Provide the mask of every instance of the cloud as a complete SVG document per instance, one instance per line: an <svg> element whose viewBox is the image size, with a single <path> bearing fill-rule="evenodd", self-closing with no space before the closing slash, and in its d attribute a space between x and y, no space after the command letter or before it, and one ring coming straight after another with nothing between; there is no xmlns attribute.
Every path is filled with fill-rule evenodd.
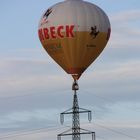
<svg viewBox="0 0 140 140"><path fill-rule="evenodd" d="M111 122L101 122L97 121L96 123L85 124L80 127L87 129L88 129L92 131L95 131L97 140L98 139L105 139L114 138L115 140L119 138L120 139L125 139L123 140L130 139L138 139L139 135L139 132L140 128L136 123L136 126L134 122L127 122L125 125L120 122L113 123ZM52 140L56 138L57 134L58 134L68 129L68 128L64 127L66 128L59 127L59 130L56 126L56 128L47 129L43 129L39 131L27 131L23 133L17 132L17 135L12 135L6 138L6 140L12 139L15 140L21 139L26 139L39 140L48 139ZM65 137L67 140L71 139L71 137ZM86 136L87 139L90 137ZM83 136L82 137L83 139Z"/></svg>
<svg viewBox="0 0 140 140"><path fill-rule="evenodd" d="M34 90L35 92L36 88L37 88L41 90L45 88L47 90L52 89L56 84L55 89L59 87L59 85L62 85L61 83L63 83L63 86L64 88L66 84L67 86L67 82L65 83L62 82L62 81L67 78L63 78L63 73L65 76L65 73L64 72L60 72L62 71L59 66L58 67L55 63L53 64L45 62L47 61L37 60L5 60L7 61L3 61L0 63L1 71L1 77L0 81L1 85L1 92L0 92L2 96L6 96L7 95L3 93L7 93L8 95L9 90L11 91L10 94L13 94L13 92L19 92L18 95L21 92ZM7 89L6 87L8 86L9 88Z"/></svg>
<svg viewBox="0 0 140 140"><path fill-rule="evenodd" d="M49 64L45 62L39 61L20 61L15 60L17 61L9 61L11 62L4 64L7 66L5 66L7 70L2 72L7 73L0 81L2 86L1 87L1 93L0 91L1 98L5 97L20 96L28 94L46 93L46 97L47 95L51 96L51 95L55 96L59 96L62 90L71 90L72 80L65 72L55 69L55 64ZM103 59L101 63L97 63L93 65L84 73L79 82L80 87L80 91L89 88L87 89L93 90L90 88L94 86L94 87L98 93L100 90L101 94L106 88L104 95L109 95L110 99L112 97L111 93L112 91L114 96L117 95L118 97L120 91L121 97L127 92L131 97L131 92L134 91L133 96L134 94L136 95L132 98L138 100L137 95L138 97L137 93L139 92L138 84L140 80L139 74L140 68L140 61L132 60L128 60L123 62L117 61L113 63L107 62L108 63L103 63ZM115 88L119 90L115 91L114 90ZM125 98L121 98L122 101ZM46 69L46 71L43 70ZM124 94L121 93L124 92ZM60 99L59 97L57 98Z"/></svg>
<svg viewBox="0 0 140 140"><path fill-rule="evenodd" d="M112 15L111 18L113 22L120 23L129 23L130 22L139 20L140 16L140 10L138 9L133 9L135 10L123 11L119 12Z"/></svg>
<svg viewBox="0 0 140 140"><path fill-rule="evenodd" d="M137 139L139 138L139 134L138 133L140 129L140 126L136 124L138 122L126 122L118 121L120 122L116 121L115 122L107 121L99 121L95 120L97 121L90 124L86 124L81 127L83 127L96 132L96 137L101 139L107 139L111 138L112 140L112 138L116 140L119 139L126 139L124 140L131 139Z"/></svg>
<svg viewBox="0 0 140 140"><path fill-rule="evenodd" d="M111 15L110 17L112 28L112 32L110 42L110 46L112 47L119 48L123 47L128 48L128 47L132 48L140 48L138 47L140 44L139 38L140 32L139 27L140 21L139 19L140 15L140 11L139 9L137 10L125 11L115 14Z"/></svg>
<svg viewBox="0 0 140 140"><path fill-rule="evenodd" d="M51 124L55 124L57 119L59 119L59 113L72 106L72 96L71 85L73 80L57 65L53 61L46 53L44 50L38 49L23 49L19 49L9 50L7 54L6 53L2 54L0 64L1 71L0 72L0 86L1 84L0 93L0 120L1 127L0 131L2 132L19 130L27 128L37 128L41 126L47 126ZM125 102L133 105L139 102L140 98L139 92L140 92L139 88L140 78L139 74L140 68L140 60L139 51L140 41L139 37L140 33L139 24L140 10L131 10L111 15L112 33L110 41L106 49L97 60L83 75L79 81L80 90L78 92L80 106L94 110L97 116L96 120L98 121L108 117L113 118L113 114L111 106L117 105L121 108L120 103ZM138 121L134 122L130 121L118 122L113 121L105 123L105 127L109 126L114 129L121 130L121 128L127 129L127 133L130 133L132 129L136 131L137 137L139 133L139 129ZM54 139L54 132L43 132L39 134L33 134L25 136L21 136L20 139L33 139L33 140ZM96 128L99 136L104 134L106 139L111 135L97 125ZM19 137L13 138L13 140L19 139Z"/></svg>
<svg viewBox="0 0 140 140"><path fill-rule="evenodd" d="M3 93L8 92L7 86L9 86L16 94L16 91L20 92L35 89L35 91L37 87L44 90L44 88L48 89L53 88L54 84L56 89L57 88L62 87L61 83L65 84L63 86L68 87L69 83L71 83L68 76L63 71L60 67L55 64L52 59L48 56L44 50L36 49L17 49L12 52L11 56L7 57L6 60L1 61L0 67L2 68L1 73L1 79L0 81L3 88L1 89L0 89L2 94ZM127 26L126 23L134 22L134 18L137 22L140 10L132 10L130 11L125 11L115 14L111 16L111 20L113 27L112 36L110 40L110 42L104 52L103 55L105 59L104 60L108 57L108 61L113 67L111 60L115 59L114 58L118 59L118 63L120 63L120 59L122 62L124 58L128 60L129 58L134 59L135 57L139 58L139 54L138 53L140 42L138 37L135 37L140 33L139 29L135 30L131 27L130 29L128 24ZM103 61L101 59L101 64L100 61L98 63L102 65ZM16 54L18 54L18 56L14 57L12 57ZM132 38L130 40L130 36L131 34ZM63 78L64 75L67 78ZM66 79L66 83L62 82L65 81ZM117 24L120 23L122 24Z"/></svg>
<svg viewBox="0 0 140 140"><path fill-rule="evenodd" d="M49 127L55 125L56 125L56 121L54 121L55 119L53 116L53 115L56 116L56 111L53 110L49 111L49 109L39 109L41 110L37 110L23 111L23 110L21 111L9 112L9 114L4 114L0 116L0 132L5 130L7 132L11 130L16 130L16 129L20 130L38 128L45 127ZM49 113L50 112L52 113Z"/></svg>
<svg viewBox="0 0 140 140"><path fill-rule="evenodd" d="M140 68L140 61L127 61L125 62L121 62L110 64L103 64L101 67L97 68L93 68L95 69L94 72L89 71L91 72L86 73L86 76L84 76L84 81L88 81L88 83L82 83L83 89L85 89L91 93L92 94L98 95L98 94L113 100L114 101L139 101L139 86L140 78L139 74Z"/></svg>
<svg viewBox="0 0 140 140"><path fill-rule="evenodd" d="M4 109L11 110L17 110L29 108L42 108L40 107L47 108L55 108L56 106L53 102L51 102L54 98L58 99L55 102L59 108L63 108L63 106L68 107L70 102L69 98L72 98L71 93L72 78L71 78L64 72L55 68L57 65L53 64L42 61L31 60L12 60L0 64L5 69L1 71L5 73L4 78L0 80L1 84L0 94L1 98L1 103L2 107L5 103L5 99L10 101L7 101L13 105L6 105ZM139 83L140 79L139 75L140 67L140 60L128 60L130 59L120 62L121 61L109 62L102 60L98 62L93 65L84 73L79 82L80 90L79 92L81 96L81 103L86 106L87 102L91 105L97 106L101 108L107 104L108 104L108 101L104 101L104 104L100 105L101 99L100 101L93 97L94 95L96 96L100 95L102 97L107 97L113 101L112 103L123 101L139 101ZM61 101L62 99L66 101L63 104ZM25 104L25 100L29 101ZM17 102L13 103L14 99ZM1 110L2 112L6 112L2 109ZM104 110L105 108L101 109ZM38 102L38 104L35 103Z"/></svg>

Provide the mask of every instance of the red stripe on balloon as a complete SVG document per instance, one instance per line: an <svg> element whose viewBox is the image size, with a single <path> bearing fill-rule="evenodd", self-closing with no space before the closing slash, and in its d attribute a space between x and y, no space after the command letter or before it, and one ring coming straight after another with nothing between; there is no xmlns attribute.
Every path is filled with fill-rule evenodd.
<svg viewBox="0 0 140 140"><path fill-rule="evenodd" d="M84 72L85 70L85 68L68 68L66 71L70 74L80 74Z"/></svg>
<svg viewBox="0 0 140 140"><path fill-rule="evenodd" d="M108 28L107 39L108 40L109 40L111 32L111 28Z"/></svg>

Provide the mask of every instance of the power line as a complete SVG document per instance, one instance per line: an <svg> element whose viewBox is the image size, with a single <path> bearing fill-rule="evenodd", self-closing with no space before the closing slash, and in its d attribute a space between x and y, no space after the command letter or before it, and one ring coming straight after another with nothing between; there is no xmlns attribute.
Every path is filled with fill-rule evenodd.
<svg viewBox="0 0 140 140"><path fill-rule="evenodd" d="M40 92L39 90L37 94L37 91L30 91L29 93L29 90L27 94L18 95L5 97L0 97L0 100L4 100L11 99L20 98L30 96L40 96L41 94L44 95L50 93L59 93L60 92L61 94L62 90L64 92L65 91L69 91L67 89L63 90L65 89L61 90L57 91L59 90L56 91L48 91L47 92L45 91Z"/></svg>
<svg viewBox="0 0 140 140"><path fill-rule="evenodd" d="M114 101L110 99L108 99L102 96L96 95L94 93L94 97L95 95L96 97L105 101L111 102L114 103ZM86 92L91 94L91 92L87 90L83 90Z"/></svg>
<svg viewBox="0 0 140 140"><path fill-rule="evenodd" d="M114 104L115 100L112 100L99 95L95 95L94 93L94 96L106 102L108 102ZM134 111L135 109L135 113L137 110L137 112L139 111L135 108L131 109L131 108L127 106L124 108ZM83 90L86 92L91 94L91 92L87 90Z"/></svg>
<svg viewBox="0 0 140 140"><path fill-rule="evenodd" d="M116 130L113 129L99 124L95 123L94 124L100 127L110 131L117 134L125 136L132 139L138 140L140 140L140 139L138 139L138 138L125 133L120 131Z"/></svg>
<svg viewBox="0 0 140 140"><path fill-rule="evenodd" d="M53 126L51 127L45 127L37 129L27 130L20 132L17 131L15 134L8 134L0 137L0 139L4 139L9 138L22 136L29 135L37 133L42 133L45 129L46 131L44 132L54 131L60 129L60 127Z"/></svg>
<svg viewBox="0 0 140 140"><path fill-rule="evenodd" d="M37 129L28 130L20 132L16 132L16 134L8 134L4 136L0 137L0 139L4 139L9 138L22 136L34 134L38 133L42 133L45 129L46 131L44 132L55 131L60 129L60 127L52 126L50 127L45 127ZM120 131L107 127L100 124L94 123L96 125L107 130L117 134L122 135L129 138L136 140L140 140L140 139L139 139L136 137L132 136ZM106 140L104 137L101 137L97 135L97 137L101 139ZM64 128L67 127L71 127L69 126L64 126Z"/></svg>
<svg viewBox="0 0 140 140"><path fill-rule="evenodd" d="M17 134L19 133L16 134L12 134L11 136L11 134L0 137L0 139L8 138L21 136L26 135L28 135L36 133L41 133L43 129L44 130L49 128L41 128L39 129L28 130L28 133L27 131ZM117 134L122 135L135 140L140 140L138 138L122 132L117 130L115 130L111 128L105 126L95 123L95 125L96 125L107 130ZM16 96L10 97L0 98L0 100L3 99L17 98L18 97L19 98L20 97L34 95L39 95L35 93L31 93L29 94L25 94L20 96ZM106 98L96 95L95 96L103 100L108 101L114 102L114 101L106 99ZM42 92L39 94L46 94L46 92ZM47 130L46 132L50 131L51 130ZM56 130L60 128L55 128ZM85 92L89 92L89 93L91 92L87 91ZM52 130L54 130L53 127ZM105 138L100 138L103 139Z"/></svg>
<svg viewBox="0 0 140 140"><path fill-rule="evenodd" d="M108 140L106 138L96 135L96 137L103 140Z"/></svg>

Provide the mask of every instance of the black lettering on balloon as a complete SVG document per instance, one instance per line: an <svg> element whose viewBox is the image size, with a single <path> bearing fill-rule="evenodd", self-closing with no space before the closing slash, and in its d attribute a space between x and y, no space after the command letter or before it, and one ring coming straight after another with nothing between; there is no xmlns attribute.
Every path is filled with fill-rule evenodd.
<svg viewBox="0 0 140 140"><path fill-rule="evenodd" d="M52 9L51 8L47 10L43 17L46 17L46 20L51 13L52 13Z"/></svg>
<svg viewBox="0 0 140 140"><path fill-rule="evenodd" d="M91 30L90 35L94 37L93 38L94 40L99 33L99 29L97 32L97 26L93 26L95 27L91 27Z"/></svg>

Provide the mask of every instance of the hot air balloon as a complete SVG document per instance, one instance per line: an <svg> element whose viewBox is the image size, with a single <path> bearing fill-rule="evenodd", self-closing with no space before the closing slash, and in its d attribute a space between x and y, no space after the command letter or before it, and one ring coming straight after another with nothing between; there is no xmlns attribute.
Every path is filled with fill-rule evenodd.
<svg viewBox="0 0 140 140"><path fill-rule="evenodd" d="M80 134L92 134L92 140L95 140L95 132L90 131L80 128L80 124L79 115L81 113L87 113L89 121L91 121L91 111L83 108L79 108L77 95L76 92L79 89L77 81L83 73L88 67L98 57L105 47L109 39L111 30L109 20L107 16L102 9L95 5L85 1L81 0L66 0L56 4L45 11L40 20L39 25L38 33L41 43L44 48L53 59L59 65L69 74L71 74L74 79L74 84L73 82L72 90L74 90L73 100L73 104L72 108L65 111L61 113L60 117L61 123L64 123L64 114L72 114L72 128L58 135L58 140L61 140L61 136L65 136L72 135L72 140L80 140Z"/></svg>
<svg viewBox="0 0 140 140"><path fill-rule="evenodd" d="M102 52L106 45L109 39L111 30L109 20L107 16L102 9L101 9L97 6L88 2L81 0L65 0L65 1L58 3L51 7L46 10L42 16L40 21L39 24L38 34L42 45L49 55L53 58L56 63L62 67L64 71L65 71L73 76L74 80L78 80L81 75L88 67L99 55Z"/></svg>

